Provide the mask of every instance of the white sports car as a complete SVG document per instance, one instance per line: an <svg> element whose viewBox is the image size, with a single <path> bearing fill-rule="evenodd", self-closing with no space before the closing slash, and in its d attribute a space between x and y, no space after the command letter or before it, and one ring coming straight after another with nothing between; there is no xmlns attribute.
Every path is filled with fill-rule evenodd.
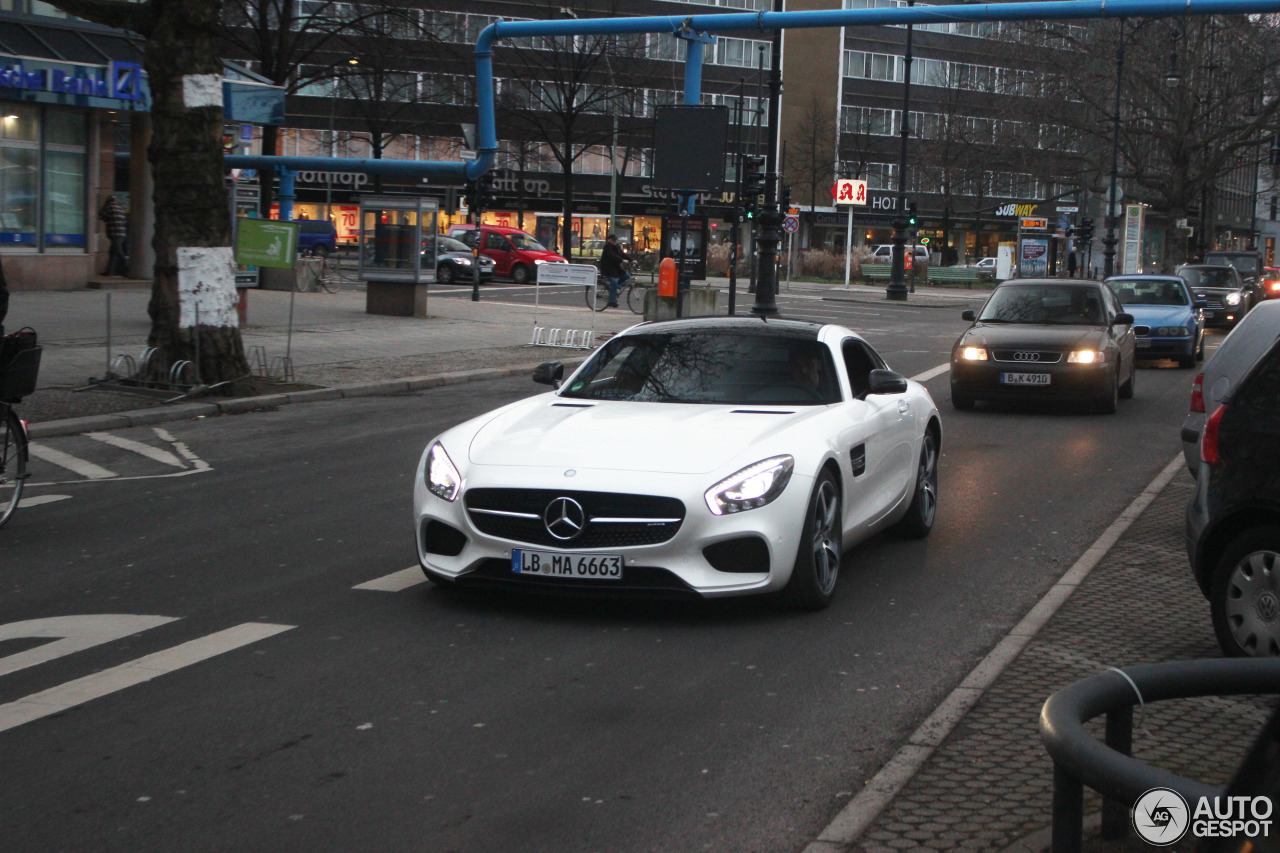
<svg viewBox="0 0 1280 853"><path fill-rule="evenodd" d="M868 343L847 328L799 321L720 317L643 323L613 337L562 384L563 366L555 362L538 366L533 378L558 390L513 403L449 429L428 443L418 467L414 495L418 558L429 580L446 585L483 584L539 590L701 597L777 593L800 609L824 608L834 593L844 549L886 527L911 537L927 536L935 519L941 426L937 409L926 388L891 371Z"/></svg>

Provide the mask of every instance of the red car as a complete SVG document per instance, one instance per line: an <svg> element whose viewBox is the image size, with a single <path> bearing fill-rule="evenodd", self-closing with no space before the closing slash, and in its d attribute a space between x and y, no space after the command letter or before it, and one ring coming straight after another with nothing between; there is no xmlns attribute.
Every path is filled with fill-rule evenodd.
<svg viewBox="0 0 1280 853"><path fill-rule="evenodd" d="M1273 299L1280 298L1280 268L1274 267L1263 267L1262 286L1267 299Z"/></svg>
<svg viewBox="0 0 1280 853"><path fill-rule="evenodd" d="M479 238L474 225L460 224L451 227L448 236L474 248L478 239L482 240L480 247L481 253L494 261L494 275L510 278L518 284L524 284L536 281L538 266L547 263L566 263L566 259L557 253L550 251L532 236L516 228L486 224L482 225Z"/></svg>

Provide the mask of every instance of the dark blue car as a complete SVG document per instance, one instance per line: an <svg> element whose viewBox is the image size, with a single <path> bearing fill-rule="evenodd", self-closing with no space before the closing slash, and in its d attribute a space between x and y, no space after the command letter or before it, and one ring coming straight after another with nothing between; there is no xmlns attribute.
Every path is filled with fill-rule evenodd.
<svg viewBox="0 0 1280 853"><path fill-rule="evenodd" d="M1204 355L1204 322L1202 314L1203 303L1195 302L1185 281L1177 275L1130 275L1108 278L1106 282L1122 305L1124 311L1133 315L1137 358L1168 358L1176 360L1181 368L1192 368Z"/></svg>
<svg viewBox="0 0 1280 853"><path fill-rule="evenodd" d="M332 222L321 220L299 220L298 251L302 254L323 257L337 250L337 241L336 228Z"/></svg>

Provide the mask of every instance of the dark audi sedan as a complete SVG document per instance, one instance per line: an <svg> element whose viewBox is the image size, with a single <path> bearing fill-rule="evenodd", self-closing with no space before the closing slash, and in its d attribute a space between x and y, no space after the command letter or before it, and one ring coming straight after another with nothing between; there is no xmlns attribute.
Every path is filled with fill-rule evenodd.
<svg viewBox="0 0 1280 853"><path fill-rule="evenodd" d="M958 338L951 356L951 390L953 407L963 410L971 409L977 400L1067 400L1091 404L1104 413L1115 413L1119 397L1132 398L1136 384L1134 318L1124 311L1109 287L1095 281L1065 279L1011 279L996 288L976 317L971 309L961 315L974 324Z"/></svg>

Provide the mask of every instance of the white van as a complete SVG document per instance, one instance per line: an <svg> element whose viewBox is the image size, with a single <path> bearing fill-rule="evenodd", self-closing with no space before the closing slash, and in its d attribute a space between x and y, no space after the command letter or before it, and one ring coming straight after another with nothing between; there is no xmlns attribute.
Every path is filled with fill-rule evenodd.
<svg viewBox="0 0 1280 853"><path fill-rule="evenodd" d="M875 247L871 259L876 263L892 263L893 244L882 244ZM908 247L913 253L913 264L927 264L929 259L928 248L920 244Z"/></svg>

